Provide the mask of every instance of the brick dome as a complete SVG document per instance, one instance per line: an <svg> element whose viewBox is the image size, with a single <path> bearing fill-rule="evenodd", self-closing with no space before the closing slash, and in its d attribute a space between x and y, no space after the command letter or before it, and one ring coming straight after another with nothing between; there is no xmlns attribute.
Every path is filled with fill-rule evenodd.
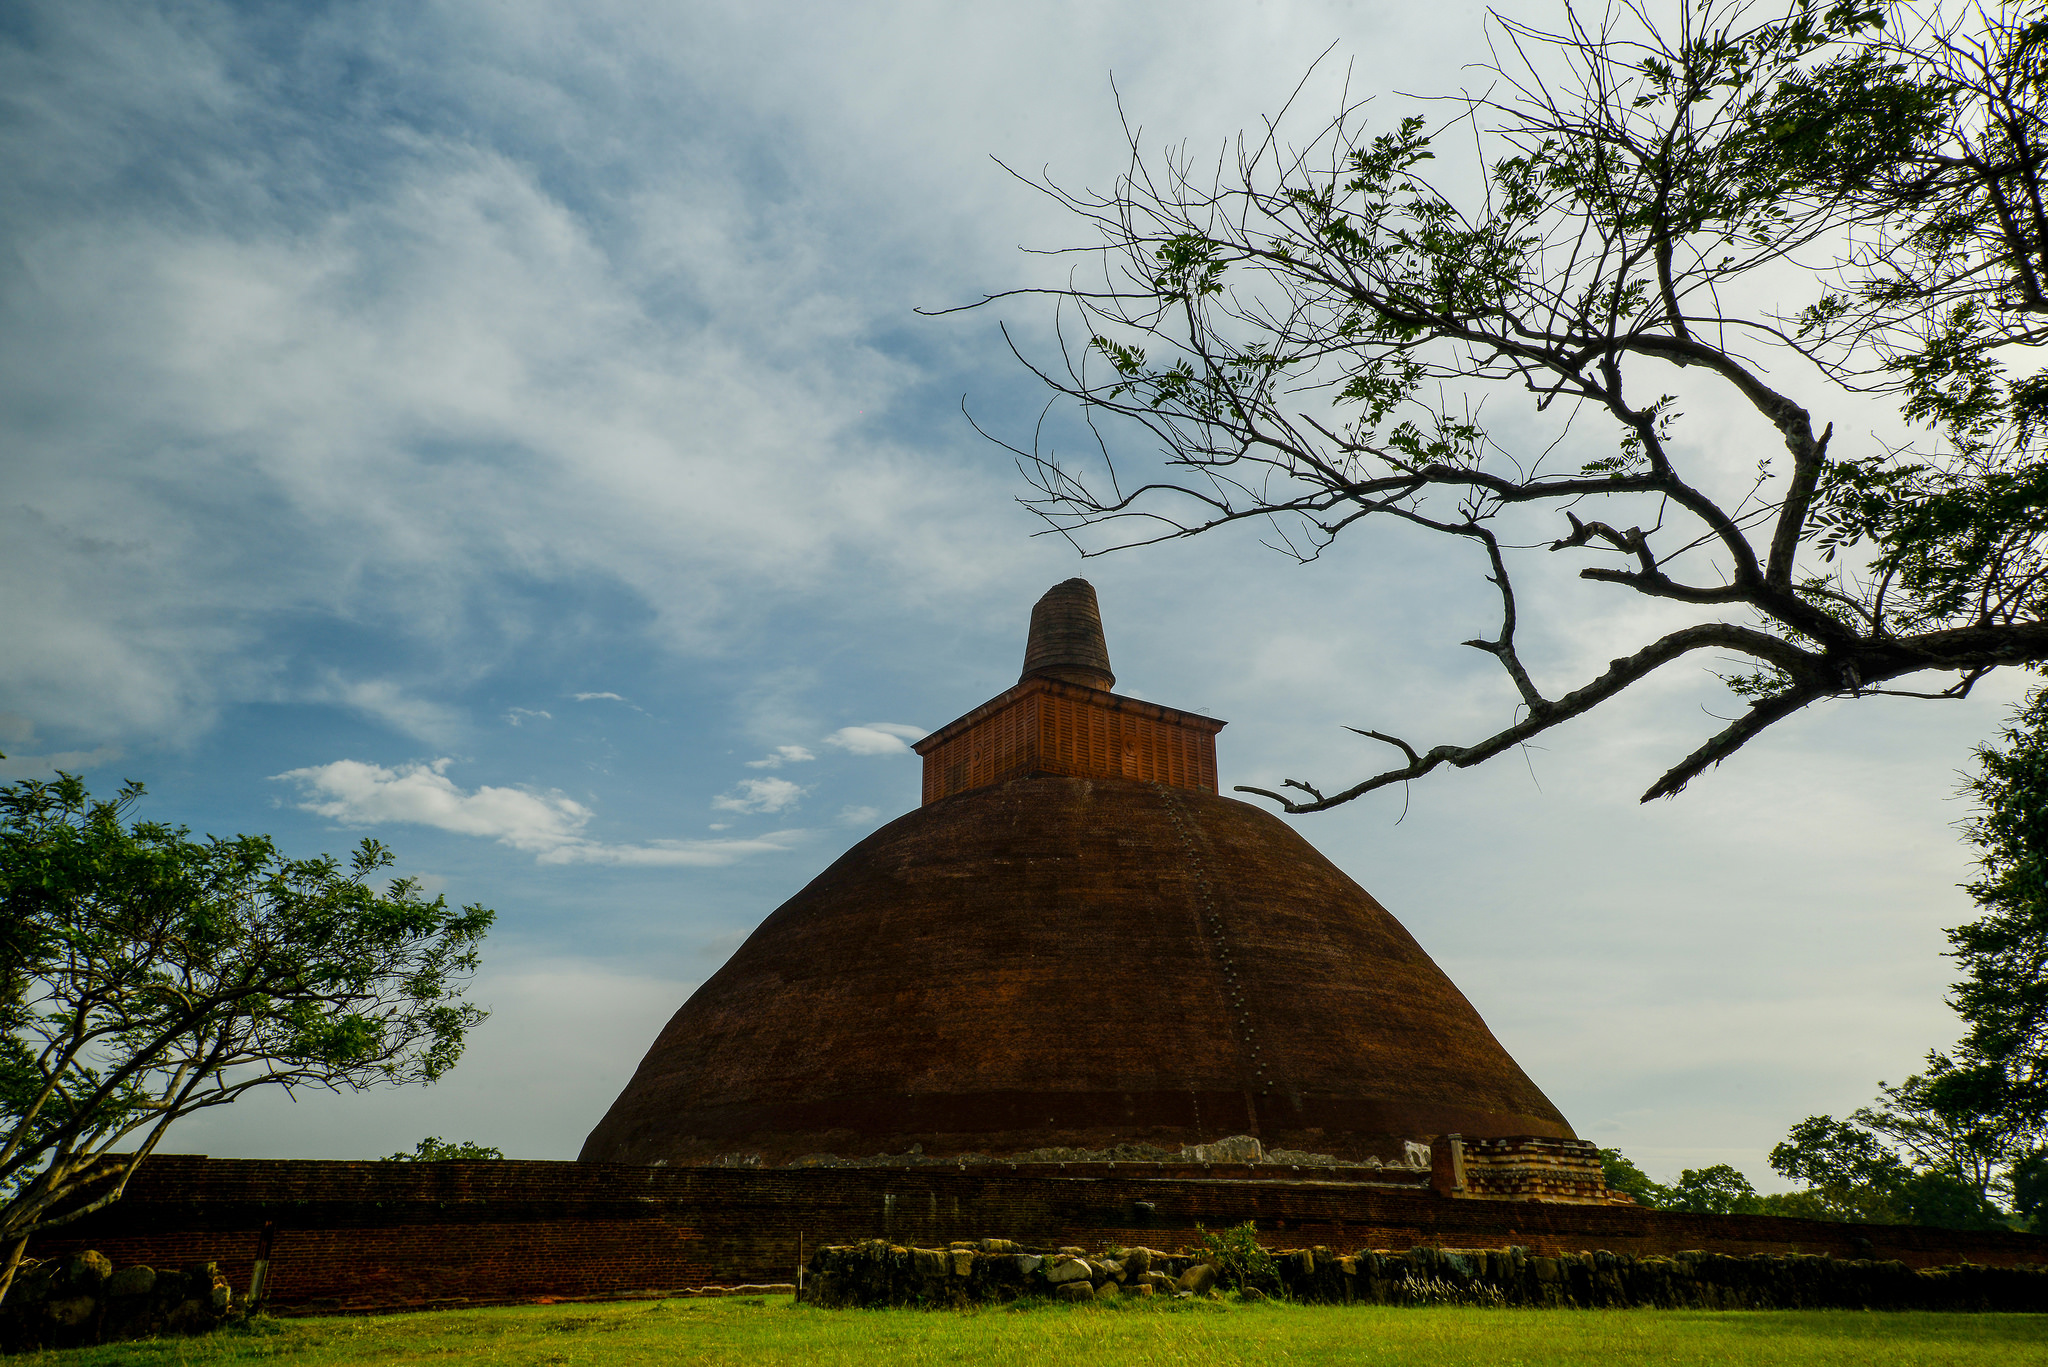
<svg viewBox="0 0 2048 1367"><path fill-rule="evenodd" d="M1037 772L942 796L870 835L773 914L671 1020L581 1152L589 1161L699 1163L739 1152L773 1165L811 1154L865 1157L922 1147L927 1156L1146 1143L1169 1149L1249 1132L1267 1145L1360 1159L1400 1157L1401 1141L1443 1134L1572 1136L1568 1123L1507 1054L1466 999L1386 910L1274 815L1196 785Z"/></svg>

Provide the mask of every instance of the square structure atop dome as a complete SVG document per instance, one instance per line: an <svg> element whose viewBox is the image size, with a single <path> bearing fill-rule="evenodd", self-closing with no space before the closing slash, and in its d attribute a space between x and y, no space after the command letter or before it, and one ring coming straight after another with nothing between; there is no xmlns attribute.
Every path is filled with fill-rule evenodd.
<svg viewBox="0 0 2048 1367"><path fill-rule="evenodd" d="M1060 679L1033 676L913 745L924 761L923 801L926 805L961 792L1015 778L1039 776L1134 779L1210 793L1219 792L1214 736L1227 723Z"/></svg>

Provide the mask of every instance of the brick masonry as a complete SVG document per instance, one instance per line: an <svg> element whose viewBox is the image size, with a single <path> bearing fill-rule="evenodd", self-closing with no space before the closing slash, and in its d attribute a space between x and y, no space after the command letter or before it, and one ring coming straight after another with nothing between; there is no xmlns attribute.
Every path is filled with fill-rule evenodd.
<svg viewBox="0 0 2048 1367"><path fill-rule="evenodd" d="M149 1159L120 1203L34 1243L32 1257L98 1248L118 1266L174 1267L216 1260L239 1293L246 1289L266 1222L274 1228L266 1298L278 1312L313 1313L574 1298L792 1279L801 1237L805 1250L874 1238L925 1246L994 1235L1043 1246L1192 1245L1198 1232L1252 1221L1270 1245L1366 1249L1526 1247L1536 1257L1599 1250L1638 1256L1696 1250L1727 1254L1800 1253L1897 1260L1909 1266L2048 1264L2048 1241L2034 1236L1838 1224L1773 1218L1694 1216L1616 1206L1452 1198L1266 1165L1080 1165L801 1169L680 1168L565 1162L406 1163L225 1160L171 1156Z"/></svg>

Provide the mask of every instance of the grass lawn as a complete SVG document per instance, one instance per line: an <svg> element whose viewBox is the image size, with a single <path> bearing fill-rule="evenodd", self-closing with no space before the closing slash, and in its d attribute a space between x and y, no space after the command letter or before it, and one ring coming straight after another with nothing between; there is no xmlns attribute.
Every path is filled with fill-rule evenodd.
<svg viewBox="0 0 2048 1367"><path fill-rule="evenodd" d="M1382 1363L1404 1367L1518 1367L1522 1364L1840 1364L1844 1367L2048 1363L2048 1317L1925 1313L1614 1311L1336 1308L1222 1303L988 1309L968 1312L828 1311L799 1307L780 1297L524 1307L366 1317L266 1321L204 1339L169 1340L15 1357L20 1367L176 1367L259 1362L324 1367L328 1364L481 1363L541 1367L623 1367L627 1364L967 1364L1131 1364Z"/></svg>

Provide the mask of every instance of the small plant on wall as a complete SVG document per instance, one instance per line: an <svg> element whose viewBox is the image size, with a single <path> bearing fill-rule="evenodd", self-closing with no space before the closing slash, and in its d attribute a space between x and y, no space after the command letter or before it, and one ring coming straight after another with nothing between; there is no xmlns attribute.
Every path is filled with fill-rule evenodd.
<svg viewBox="0 0 2048 1367"><path fill-rule="evenodd" d="M1255 1223L1247 1221L1233 1228L1211 1232L1197 1225L1208 1260L1216 1267L1219 1281L1227 1288L1237 1290L1255 1289L1274 1295L1282 1293L1278 1268L1271 1256L1258 1242Z"/></svg>

